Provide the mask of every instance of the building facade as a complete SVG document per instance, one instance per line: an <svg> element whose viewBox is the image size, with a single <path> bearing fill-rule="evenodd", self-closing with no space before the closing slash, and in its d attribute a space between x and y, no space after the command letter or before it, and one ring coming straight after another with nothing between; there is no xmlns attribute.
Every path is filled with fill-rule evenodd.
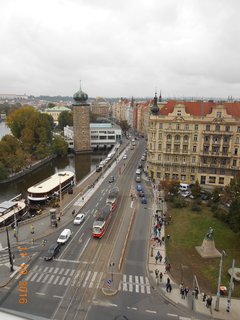
<svg viewBox="0 0 240 320"><path fill-rule="evenodd" d="M58 119L60 114L64 111L71 112L71 109L64 106L53 106L55 107L43 109L45 110L42 112L50 115L53 117L54 123L58 125Z"/></svg>
<svg viewBox="0 0 240 320"><path fill-rule="evenodd" d="M150 114L148 132L148 143L147 168L149 176L158 183L162 180L174 180L184 183L193 183L198 180L201 185L211 188L218 187L222 187L229 184L231 180L239 173L240 163L240 103L231 103L217 104L213 102L183 102L169 101L167 104L163 105Z"/></svg>

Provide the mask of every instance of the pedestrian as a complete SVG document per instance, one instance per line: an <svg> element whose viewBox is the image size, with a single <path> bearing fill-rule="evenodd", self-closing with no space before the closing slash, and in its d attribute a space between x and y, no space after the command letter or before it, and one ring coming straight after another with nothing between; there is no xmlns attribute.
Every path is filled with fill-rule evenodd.
<svg viewBox="0 0 240 320"><path fill-rule="evenodd" d="M203 296L202 301L205 302L207 297L206 293L203 293Z"/></svg>
<svg viewBox="0 0 240 320"><path fill-rule="evenodd" d="M163 258L161 254L160 253L159 260L160 264L162 262L162 258Z"/></svg>
<svg viewBox="0 0 240 320"><path fill-rule="evenodd" d="M167 240L170 240L170 235L168 234L167 236Z"/></svg>
<svg viewBox="0 0 240 320"><path fill-rule="evenodd" d="M189 290L188 286L187 288L186 286L184 292L186 298L187 298Z"/></svg>
<svg viewBox="0 0 240 320"><path fill-rule="evenodd" d="M34 235L35 231L33 224L30 226L30 231L32 235L33 233Z"/></svg>
<svg viewBox="0 0 240 320"><path fill-rule="evenodd" d="M76 214L75 213L75 208L72 212L72 215Z"/></svg>
<svg viewBox="0 0 240 320"><path fill-rule="evenodd" d="M208 296L206 300L206 306L207 308L211 308L212 302L212 297L210 296Z"/></svg>
<svg viewBox="0 0 240 320"><path fill-rule="evenodd" d="M168 288L168 292L172 293L171 292L172 290L172 287L170 283L169 282Z"/></svg>
<svg viewBox="0 0 240 320"><path fill-rule="evenodd" d="M181 290L183 287L183 283L181 283L179 287L179 291L181 295Z"/></svg>
<svg viewBox="0 0 240 320"><path fill-rule="evenodd" d="M157 279L159 275L159 270L157 269L155 269L155 275Z"/></svg>
<svg viewBox="0 0 240 320"><path fill-rule="evenodd" d="M184 299L185 299L185 289L183 285L180 290L181 298Z"/></svg>
<svg viewBox="0 0 240 320"><path fill-rule="evenodd" d="M199 290L198 287L195 287L194 291L195 299L198 299Z"/></svg>
<svg viewBox="0 0 240 320"><path fill-rule="evenodd" d="M160 281L161 283L163 278L163 273L161 271L159 275Z"/></svg>
<svg viewBox="0 0 240 320"><path fill-rule="evenodd" d="M15 227L13 231L14 237L15 239L16 237L16 231Z"/></svg>
<svg viewBox="0 0 240 320"><path fill-rule="evenodd" d="M163 237L162 235L162 243L164 243L165 239L164 235Z"/></svg>
<svg viewBox="0 0 240 320"><path fill-rule="evenodd" d="M157 254L155 257L155 264L157 264L158 258Z"/></svg>

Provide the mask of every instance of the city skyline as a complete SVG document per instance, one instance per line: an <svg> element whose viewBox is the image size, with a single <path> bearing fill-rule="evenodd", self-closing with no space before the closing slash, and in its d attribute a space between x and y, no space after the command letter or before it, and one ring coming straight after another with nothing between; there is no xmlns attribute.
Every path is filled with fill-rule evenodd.
<svg viewBox="0 0 240 320"><path fill-rule="evenodd" d="M5 3L0 1L0 7L2 14L0 40L3 45L0 55L0 70L1 92L39 96L43 95L54 96L71 96L79 89L79 81L82 80L82 90L88 93L89 97L152 97L155 90L165 98L184 97L219 97L225 99L231 96L234 100L239 98L239 58L240 46L235 37L239 30L238 13L240 5L236 0L229 2L216 0L208 1L195 1L187 0L179 2L177 0L167 1L123 1L116 3L108 0L100 1L91 0L87 2L73 0L33 1L25 0L21 1L11 0Z"/></svg>

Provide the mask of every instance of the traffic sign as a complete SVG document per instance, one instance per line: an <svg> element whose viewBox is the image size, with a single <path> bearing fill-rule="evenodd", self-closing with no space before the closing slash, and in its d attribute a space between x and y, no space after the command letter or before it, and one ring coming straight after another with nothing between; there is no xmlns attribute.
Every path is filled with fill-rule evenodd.
<svg viewBox="0 0 240 320"><path fill-rule="evenodd" d="M113 280L109 279L107 281L107 285L110 289L111 285L112 281Z"/></svg>

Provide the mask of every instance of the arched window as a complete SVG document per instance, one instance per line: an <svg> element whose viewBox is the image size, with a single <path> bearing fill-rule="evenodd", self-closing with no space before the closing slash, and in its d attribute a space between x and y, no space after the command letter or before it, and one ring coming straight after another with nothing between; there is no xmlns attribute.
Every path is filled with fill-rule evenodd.
<svg viewBox="0 0 240 320"><path fill-rule="evenodd" d="M175 141L179 142L180 140L180 135L176 135L175 137Z"/></svg>
<svg viewBox="0 0 240 320"><path fill-rule="evenodd" d="M185 143L188 142L189 138L188 135L185 135L184 137L184 141Z"/></svg>

